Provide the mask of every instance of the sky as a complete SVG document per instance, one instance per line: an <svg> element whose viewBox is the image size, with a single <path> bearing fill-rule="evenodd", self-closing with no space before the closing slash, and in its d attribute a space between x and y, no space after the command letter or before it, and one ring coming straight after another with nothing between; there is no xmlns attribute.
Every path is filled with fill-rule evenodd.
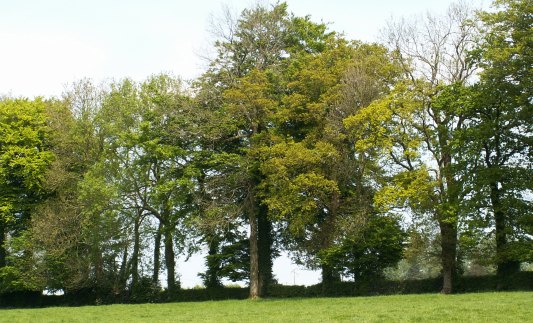
<svg viewBox="0 0 533 323"><path fill-rule="evenodd" d="M224 6L237 13L257 2L252 0L110 0L0 0L0 95L31 97L38 96L60 96L67 84L83 78L90 78L97 82L121 79L127 77L140 81L153 74L165 72L187 79L192 79L200 75L206 66L205 55L212 52L212 37L209 31L212 19L220 15ZM411 17L429 12L442 14L453 0L287 0L288 10L299 16L310 15L313 21L328 23L331 30L344 33L348 39L370 42L379 41L380 31L391 17ZM280 282L286 284L313 284L318 282L319 274L293 265L287 256L282 256L274 262L274 273ZM182 261L177 269L181 273L183 286L188 287L201 283L196 273L203 270L203 255L197 255L186 263ZM477 6L488 7L489 0L471 0ZM269 4L265 0L258 2Z"/></svg>

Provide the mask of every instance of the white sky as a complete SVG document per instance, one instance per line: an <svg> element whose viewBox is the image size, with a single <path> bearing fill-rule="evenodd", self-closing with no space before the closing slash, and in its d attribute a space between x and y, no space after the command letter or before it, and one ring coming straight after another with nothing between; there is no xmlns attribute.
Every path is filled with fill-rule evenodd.
<svg viewBox="0 0 533 323"><path fill-rule="evenodd" d="M130 77L139 81L154 73L167 72L190 80L202 73L205 63L199 56L209 51L210 37L208 32L210 16L219 14L224 3L238 12L256 2L252 0L189 0L185 1L173 0L0 0L0 95L7 94L14 96L58 96L63 91L65 84L87 76L97 81ZM288 0L289 11L301 16L309 14L316 21L328 22L332 30L344 32L347 38L368 41L377 41L380 30L390 17L410 16L427 12L443 13L453 0ZM284 256L275 262L275 274L281 283L292 284L295 277L297 284L317 284L319 275L296 267ZM202 270L203 262L202 257L193 257L189 263L180 265L183 286L193 286L200 283L195 273ZM487 6L488 0L472 0L475 4Z"/></svg>

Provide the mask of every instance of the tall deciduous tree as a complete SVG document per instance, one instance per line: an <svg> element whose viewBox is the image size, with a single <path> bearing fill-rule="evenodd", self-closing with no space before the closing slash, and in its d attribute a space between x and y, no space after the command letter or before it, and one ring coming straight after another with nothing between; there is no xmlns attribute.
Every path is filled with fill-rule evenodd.
<svg viewBox="0 0 533 323"><path fill-rule="evenodd" d="M7 98L0 100L0 233L0 270L11 264L7 260L6 238L8 234L12 237L16 236L28 229L32 215L38 203L42 201L45 196L45 174L54 159L54 155L50 148L49 136L51 131L47 124L46 103L41 99L32 100ZM32 257L26 253L20 257Z"/></svg>
<svg viewBox="0 0 533 323"><path fill-rule="evenodd" d="M366 220L373 213L371 205L372 189L366 179L366 169L369 163L356 153L341 120L374 100L385 94L398 73L387 50L383 46L357 43L349 44L343 38L331 37L320 53L303 54L292 60L283 75L286 89L281 99L282 104L273 117L273 136L270 145L262 148L261 152L265 160L261 166L265 179L262 185L264 200L272 216L285 224L290 247L306 260L308 265L321 268L323 286L327 290L333 281L340 280L340 271L329 261L320 261L318 255L357 239Z"/></svg>
<svg viewBox="0 0 533 323"><path fill-rule="evenodd" d="M533 61L533 5L530 1L507 0L494 2L498 11L481 13L482 29L482 36L480 45L472 54L482 69L479 82L473 88L472 99L473 103L470 127L464 133L470 149L467 162L471 168L474 185L472 192L476 208L491 215L489 223L494 226L495 231L497 272L502 287L507 276L519 270L520 261L531 261L533 222L532 214L533 206L530 198L533 174L532 164L533 158L533 76L531 72Z"/></svg>
<svg viewBox="0 0 533 323"><path fill-rule="evenodd" d="M357 139L356 146L360 152L377 152L382 164L390 176L390 183L385 183L379 195L379 201L392 206L408 206L411 210L430 215L439 224L441 241L441 257L443 273L443 293L451 293L456 269L457 243L457 224L460 216L459 205L462 190L458 177L454 172L456 157L454 153L454 133L464 127L465 117L461 104L448 105L447 92L443 92L444 85L464 84L474 70L467 60L467 55L474 39L474 27L468 23L472 16L472 11L464 5L455 4L450 7L446 16L438 17L428 15L424 18L409 23L403 20L389 25L385 32L389 47L397 53L405 74L405 79L396 84L392 93L384 99L377 101L346 120L346 125L352 128Z"/></svg>
<svg viewBox="0 0 533 323"><path fill-rule="evenodd" d="M288 13L286 4L278 4L270 8L259 6L244 10L239 18L231 21L228 32L219 34L221 38L216 42L217 56L212 62L210 69L202 78L202 89L200 97L204 99L202 105L221 117L216 123L219 128L217 146L226 146L223 155L230 154L236 159L243 170L235 201L241 206L238 210L247 220L250 227L250 297L255 298L265 294L267 285L272 281L272 223L268 216L268 210L258 193L258 188L263 176L260 171L260 158L254 152L262 146L268 144L268 139L271 133L273 111L279 106L280 89L276 85L285 62L301 53L318 52L322 49L328 36L325 32L325 25L311 23L308 17L302 18L291 17ZM206 181L210 180L211 174L207 174Z"/></svg>
<svg viewBox="0 0 533 323"><path fill-rule="evenodd" d="M186 217L193 212L192 194L195 186L193 180L196 176L196 171L191 165L195 137L189 135L190 123L190 106L188 97L183 91L181 81L165 75L157 75L138 85L128 80L114 86L104 102L100 117L108 137L105 141L105 156L94 169L95 186L88 182L88 192L99 192L101 180L104 187L114 188L109 199L104 205L125 217L122 221L134 227L133 266L137 267L141 256L139 248L139 227L143 219L150 215L152 221L158 224L155 231L154 246L154 278L158 280L161 242L163 243L164 256L167 278L168 291L173 294L179 286L176 277L176 247L183 248L186 231L183 227ZM138 273L134 272L132 277L137 283Z"/></svg>
<svg viewBox="0 0 533 323"><path fill-rule="evenodd" d="M56 157L46 175L45 186L48 192L47 198L36 210L29 232L32 252L41 255L40 260L28 267L32 274L39 277L47 289L54 290L61 289L68 293L85 288L93 288L100 294L105 290L110 290L114 284L116 268L113 264L114 258L108 256L107 263L102 255L107 252L114 255L118 253L115 246L106 250L100 247L104 239L117 234L117 226L99 226L87 216L89 207L96 206L100 202L95 200L85 205L80 195L80 184L88 172L101 157L103 142L101 128L97 125L96 117L101 107L104 91L102 87L94 85L92 81L85 79L72 84L64 95L62 100L51 101L47 108L48 123L53 135L51 139L51 148ZM102 186L102 190L110 188Z"/></svg>

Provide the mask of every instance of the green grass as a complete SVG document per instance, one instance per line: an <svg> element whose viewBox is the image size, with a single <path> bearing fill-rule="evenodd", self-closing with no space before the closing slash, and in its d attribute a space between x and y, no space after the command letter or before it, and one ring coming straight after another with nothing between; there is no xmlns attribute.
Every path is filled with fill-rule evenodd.
<svg viewBox="0 0 533 323"><path fill-rule="evenodd" d="M252 301L248 300L234 301L218 301L187 303L92 306L78 307L61 307L38 309L16 309L0 310L0 321L5 322L177 322L335 322L343 321L360 322L427 322L431 321L450 322L533 322L533 292L502 292L494 293L463 294L446 296L435 294L383 296L375 297L338 298L284 299Z"/></svg>

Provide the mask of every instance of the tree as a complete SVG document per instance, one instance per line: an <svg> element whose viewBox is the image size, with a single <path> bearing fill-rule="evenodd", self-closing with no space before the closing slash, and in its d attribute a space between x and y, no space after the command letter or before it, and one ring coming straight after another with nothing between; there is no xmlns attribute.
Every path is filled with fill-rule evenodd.
<svg viewBox="0 0 533 323"><path fill-rule="evenodd" d="M356 153L342 123L343 119L387 92L387 83L393 82L396 72L387 50L379 45L355 43L349 45L343 38L331 37L320 53L303 54L291 60L283 75L284 94L281 98L282 105L274 112L271 145L261 148L260 154L264 160L261 167L265 179L261 185L264 203L268 205L271 215L286 226L286 235L290 248L309 266L322 268L322 282L326 291L332 282L340 279L339 272L332 262L320 261L319 256L343 239L353 239L360 231L359 227L372 212L371 205L373 190L367 181L367 169L370 163Z"/></svg>
<svg viewBox="0 0 533 323"><path fill-rule="evenodd" d="M45 184L45 174L55 157L49 146L49 140L50 130L47 124L46 103L41 99L30 100L26 99L12 99L8 98L0 100L0 237L0 270L11 270L5 267L12 265L8 260L7 235L14 237L21 235L28 227L35 208L46 196ZM28 253L24 253L21 257L32 257ZM12 255L15 259L18 255Z"/></svg>
<svg viewBox="0 0 533 323"><path fill-rule="evenodd" d="M122 221L134 226L135 239L132 265L138 266L138 262L141 257L138 243L139 225L149 214L158 225L155 231L154 261L154 278L158 278L159 264L159 250L162 237L168 289L172 295L178 287L175 270L175 247L183 248L187 230L184 226L188 216L194 212L193 195L197 173L192 162L195 138L189 136L190 122L189 113L191 106L188 97L183 90L181 81L166 75L158 75L150 78L139 86L128 80L114 86L104 102L101 117L107 127L106 154L99 171L95 168L97 177L103 179L108 187L115 187L117 195L111 203L111 209L115 204L126 219ZM138 273L134 273L134 278L138 279Z"/></svg>
<svg viewBox="0 0 533 323"><path fill-rule="evenodd" d="M309 17L301 18L292 17L287 12L287 4L277 4L270 8L259 6L244 10L239 19L230 21L228 32L219 33L219 39L215 44L217 56L211 63L209 71L202 77L200 99L204 108L218 117L212 125L220 130L206 132L216 136L213 158L217 159L216 155L229 156L240 165L240 180L237 187L230 188L232 192L237 192L233 201L240 206L235 211L247 221L250 228L250 298L256 298L265 294L267 286L272 282L273 230L266 205L262 203L258 188L263 176L260 171L261 160L255 152L262 146L267 145L271 132L271 117L275 109L280 105L279 98L281 89L277 87L278 79L285 63L302 53L319 52L329 37L325 32L327 26L310 22ZM206 181L216 180L221 176L213 176L207 171Z"/></svg>
<svg viewBox="0 0 533 323"><path fill-rule="evenodd" d="M454 170L457 163L454 147L457 132L464 127L465 109L460 103L450 100L461 88L473 71L473 67L467 60L467 55L475 35L473 26L467 23L472 16L471 9L461 5L452 5L445 17L435 17L428 15L423 19L408 23L403 20L389 25L386 31L388 44L397 54L406 78L399 81L388 96L373 103L345 121L346 125L353 130L356 147L360 152L376 156L389 178L383 185L376 199L377 203L394 207L409 207L414 213L430 215L439 225L441 241L441 256L443 275L443 293L451 293L456 269L457 241L457 225L460 217L461 185Z"/></svg>
<svg viewBox="0 0 533 323"><path fill-rule="evenodd" d="M386 270L385 274L387 278L395 280L409 280L433 278L438 276L441 270L439 252L439 243L436 238L431 229L429 230L423 226L416 224L418 226L409 228L406 234L406 241L404 242L403 259L397 264L396 268L392 267Z"/></svg>
<svg viewBox="0 0 533 323"><path fill-rule="evenodd" d="M400 227L398 222L391 218L377 215L373 215L368 218L366 222L359 228L360 232L358 234L344 237L337 243L327 249L322 250L319 254L320 262L327 263L345 276L351 276L355 282L362 281L382 276L385 268L395 265L401 258L403 252L404 232Z"/></svg>
<svg viewBox="0 0 533 323"><path fill-rule="evenodd" d="M239 120L242 124L245 137L247 151L253 151L262 144L262 136L264 139L268 126L268 117L278 104L271 96L270 86L267 76L259 70L254 70L248 75L242 78L235 88L229 89L225 92L230 114L240 116ZM243 209L250 225L250 298L258 298L263 294L263 286L266 282L260 279L261 274L259 252L260 248L259 241L259 218L267 216L265 207L261 203L257 188L261 180L261 175L259 171L259 160L251 154L246 154L245 164L248 180L243 188L245 193L243 197ZM272 257L269 253L268 258Z"/></svg>
<svg viewBox="0 0 533 323"><path fill-rule="evenodd" d="M198 275L204 280L204 285L208 288L217 288L222 286L221 279L226 278L234 282L241 281L249 281L250 277L250 262L249 243L248 239L242 237L243 235L240 231L238 235L234 235L230 233L225 236L223 243L217 244L215 249L210 252L206 259L207 271Z"/></svg>
<svg viewBox="0 0 533 323"><path fill-rule="evenodd" d="M533 206L528 196L531 192L533 173L532 165L533 151L533 116L532 99L533 78L530 70L533 63L532 44L533 5L528 1L495 1L498 11L480 13L482 24L482 36L480 44L471 54L482 69L479 82L473 87L471 115L471 123L463 135L468 138L469 160L473 177L472 190L474 208L490 216L489 225L493 226L496 245L496 264L500 287L504 287L506 277L520 270L520 261L532 261L532 214Z"/></svg>
<svg viewBox="0 0 533 323"><path fill-rule="evenodd" d="M122 249L121 242L111 237L119 236L119 225L116 218L105 212L102 206L105 194L111 192L112 188L104 186L102 182L96 182L96 186L100 186L99 194L94 194L88 197L81 188L86 187L93 175L90 171L101 157L103 144L102 129L96 119L102 104L104 89L94 85L90 80L84 79L72 84L63 96L62 100L53 100L47 106L48 124L51 130L50 143L56 157L47 172L45 178L45 186L48 193L46 200L42 202L36 210L28 234L31 243L27 247L33 254L42 255L25 270L44 282L42 287L51 290L62 290L68 294L84 289L93 289L98 297L102 297L112 289L119 290L118 268L114 264ZM104 216L96 216L97 210L101 210Z"/></svg>
<svg viewBox="0 0 533 323"><path fill-rule="evenodd" d="M268 207L271 216L287 224L289 236L301 238L308 241L309 246L302 248L312 255L331 242L334 230L334 220L339 202L339 189L331 173L332 165L336 165L339 155L335 148L323 138L323 134L328 107L335 98L334 88L338 83L350 51L340 39L337 43L330 41L331 52L326 49L322 53L304 54L293 58L284 72L282 86L286 88L279 108L273 111L270 144L260 147L256 154L263 160L260 168L264 178L261 186L263 201ZM319 230L308 230L318 222L323 222ZM327 274L324 281L328 281L331 275Z"/></svg>

